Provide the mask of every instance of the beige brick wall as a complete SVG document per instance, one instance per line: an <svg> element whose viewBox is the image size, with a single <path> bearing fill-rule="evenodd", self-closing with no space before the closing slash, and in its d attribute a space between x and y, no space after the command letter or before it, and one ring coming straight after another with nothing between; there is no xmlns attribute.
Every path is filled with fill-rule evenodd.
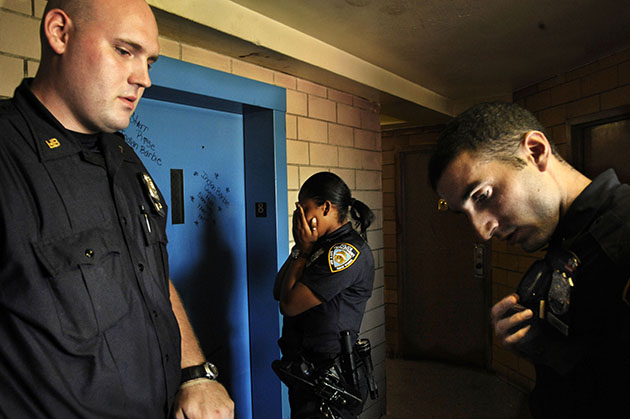
<svg viewBox="0 0 630 419"><path fill-rule="evenodd" d="M195 64L286 88L287 98L286 130L287 140L287 171L289 206L286 213L291 216L300 185L313 173L324 170L338 174L350 187L355 197L370 206L376 215L376 220L368 232L368 240L373 251L376 267L376 277L373 295L368 304L361 331L362 336L369 338L372 344L375 369L381 396L377 402L369 401L362 419L381 418L385 413L385 335L381 173L382 167L379 110L378 105L347 93L220 54L208 49L200 48L196 43L174 37L160 37L161 54ZM45 4L45 0L0 0L0 97L10 97L23 76L34 76L39 62L40 49L38 35L38 26Z"/></svg>
<svg viewBox="0 0 630 419"><path fill-rule="evenodd" d="M570 161L570 120L588 115L610 110L628 105L630 101L630 48L618 53L559 75L515 92L513 100L531 111L537 116L559 148L560 153Z"/></svg>
<svg viewBox="0 0 630 419"><path fill-rule="evenodd" d="M39 21L45 5L44 0L0 0L0 75L0 98L11 97L15 88L23 78L36 70L40 54L39 31Z"/></svg>

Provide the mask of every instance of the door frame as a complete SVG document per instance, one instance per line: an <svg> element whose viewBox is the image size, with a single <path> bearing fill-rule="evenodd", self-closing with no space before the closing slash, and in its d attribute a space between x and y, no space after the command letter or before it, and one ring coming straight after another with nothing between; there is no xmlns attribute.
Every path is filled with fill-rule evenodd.
<svg viewBox="0 0 630 419"><path fill-rule="evenodd" d="M568 120L567 124L569 128L571 147L571 159L569 163L578 170L581 171L584 169L584 130L591 127L608 123L616 122L621 120L630 119L630 105L623 106L604 111L599 112L582 116Z"/></svg>
<svg viewBox="0 0 630 419"><path fill-rule="evenodd" d="M409 256L413 257L415 255L408 255L405 244L408 232L402 222L405 218L406 212L402 201L405 193L403 182L403 156L412 153L432 153L437 145L430 143L415 145L407 145L395 149L395 164L396 182L395 187L396 217L397 255L398 253L397 274L398 279L397 286L399 295L405 292L406 268L405 264ZM492 245L491 241L481 243L471 240L471 253L475 245L481 245L484 249L483 263L485 267L485 272L483 276L483 301L484 309L489 313L492 301L492 268L491 261ZM482 327L484 336L484 346L483 350L484 366L486 370L491 370L492 360L492 331L489 321L483 323ZM397 343L400 353L404 352L402 335L404 327L403 323L405 320L403 304L399 298L398 309L398 316L399 330ZM470 269L471 276L474 276L474 268L472 265Z"/></svg>
<svg viewBox="0 0 630 419"><path fill-rule="evenodd" d="M167 57L161 56L150 72L152 87L146 90L144 97L169 102L233 113L242 115L243 121L247 258L248 306L249 314L249 344L251 377L252 413L254 418L281 417L284 403L281 383L271 369L271 362L280 356L277 343L280 333L280 315L272 294L274 278L288 251L288 215L283 210L288 207L286 159L286 89ZM257 216L256 204L266 202L266 217Z"/></svg>

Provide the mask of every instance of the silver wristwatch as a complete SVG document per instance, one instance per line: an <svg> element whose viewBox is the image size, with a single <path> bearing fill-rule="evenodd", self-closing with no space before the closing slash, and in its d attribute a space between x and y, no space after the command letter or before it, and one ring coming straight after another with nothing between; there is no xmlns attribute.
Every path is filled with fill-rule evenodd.
<svg viewBox="0 0 630 419"><path fill-rule="evenodd" d="M217 380L219 373L217 367L213 364L207 361L199 365L183 368L181 371L181 383L199 378L205 378L211 380Z"/></svg>

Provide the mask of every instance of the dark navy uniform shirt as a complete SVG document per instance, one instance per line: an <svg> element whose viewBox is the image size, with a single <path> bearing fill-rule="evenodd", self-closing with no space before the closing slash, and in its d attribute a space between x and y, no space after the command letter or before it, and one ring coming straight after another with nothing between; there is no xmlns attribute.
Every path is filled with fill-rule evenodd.
<svg viewBox="0 0 630 419"><path fill-rule="evenodd" d="M178 325L170 304L165 228L165 208L156 207L141 176L147 170L120 134L99 134L100 152L90 152L48 112L30 91L28 79L16 89L14 99L0 102L0 418L158 418L167 416L179 384L180 370L180 338Z"/></svg>
<svg viewBox="0 0 630 419"><path fill-rule="evenodd" d="M326 354L334 355L340 353L340 331L349 330L354 342L359 331L366 304L372 292L374 276L374 265L373 256L368 245L352 227L351 223L347 223L334 232L319 239L312 252L300 281L310 289L323 303L293 317L284 316L281 344L284 355L289 357L298 352Z"/></svg>
<svg viewBox="0 0 630 419"><path fill-rule="evenodd" d="M550 328L543 328L546 344L541 346L541 352L536 364L536 387L532 396L532 409L535 417L614 417L627 409L627 399L630 389L630 308L624 300L624 291L630 277L630 186L621 184L611 169L600 175L577 197L561 220L552 238L551 247L564 247L576 253L582 262L575 275L575 290L571 304L572 315L570 336L566 339Z"/></svg>

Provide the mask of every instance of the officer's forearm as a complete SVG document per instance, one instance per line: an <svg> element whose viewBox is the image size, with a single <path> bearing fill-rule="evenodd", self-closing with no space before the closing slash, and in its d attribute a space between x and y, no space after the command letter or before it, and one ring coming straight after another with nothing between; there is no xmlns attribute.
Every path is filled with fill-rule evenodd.
<svg viewBox="0 0 630 419"><path fill-rule="evenodd" d="M285 314L288 308L295 303L293 294L292 292L298 280L302 276L306 263L306 259L301 257L299 258L290 260L288 265L287 272L282 281L280 296L280 308L282 313Z"/></svg>
<svg viewBox="0 0 630 419"><path fill-rule="evenodd" d="M280 299L282 283L287 275L288 268L291 264L292 258L289 257L285 262L276 276L274 284L273 293L274 299L279 301Z"/></svg>
<svg viewBox="0 0 630 419"><path fill-rule="evenodd" d="M184 368L190 366L202 364L205 360L205 356L204 356L179 296L173 284L169 280L170 288L170 299L173 311L176 317L179 326L181 337L181 367Z"/></svg>

